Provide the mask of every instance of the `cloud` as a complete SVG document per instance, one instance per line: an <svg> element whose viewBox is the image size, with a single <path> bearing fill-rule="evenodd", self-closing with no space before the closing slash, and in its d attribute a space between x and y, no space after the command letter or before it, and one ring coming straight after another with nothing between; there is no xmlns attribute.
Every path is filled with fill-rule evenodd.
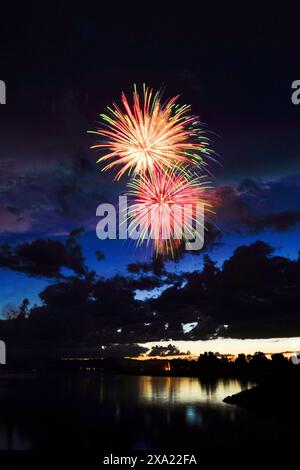
<svg viewBox="0 0 300 470"><path fill-rule="evenodd" d="M22 213L23 212L22 209L19 208L14 206L7 206L6 208L7 212L11 213L12 214L16 214L14 215L20 216Z"/></svg>
<svg viewBox="0 0 300 470"><path fill-rule="evenodd" d="M175 345L169 344L168 346L164 346L156 345L152 347L150 351L147 355L150 357L157 356L165 357L170 356L181 356L190 355L190 351L184 352L180 352L180 351Z"/></svg>
<svg viewBox="0 0 300 470"><path fill-rule="evenodd" d="M8 206L0 206L0 232L7 234L10 233L22 234L27 232L30 227L30 221L27 213L25 213L20 209Z"/></svg>
<svg viewBox="0 0 300 470"><path fill-rule="evenodd" d="M105 259L105 255L99 250L97 250L96 252L95 250L95 255L97 260L99 261L103 261Z"/></svg>
<svg viewBox="0 0 300 470"><path fill-rule="evenodd" d="M110 200L114 191L110 183L101 186L106 177L97 171L94 158L84 151L71 149L71 154L62 155L62 150L56 156L49 152L44 153L43 159L33 153L30 157L22 159L18 156L3 158L0 167L0 193L1 197L0 216L0 232L11 235L21 233L32 233L51 236L56 233L65 233L71 230L80 223L87 230L95 228L97 221L95 214L97 206L101 203Z"/></svg>
<svg viewBox="0 0 300 470"><path fill-rule="evenodd" d="M165 260L177 262L183 258L186 254L201 255L210 251L217 247L222 245L222 233L220 229L214 224L210 222L205 222L204 241L204 247L200 250L190 251L186 250L186 243L183 241L176 246L176 249L172 255L165 255Z"/></svg>
<svg viewBox="0 0 300 470"><path fill-rule="evenodd" d="M151 290L161 286L167 282L167 281L164 280L158 277L152 276L141 276L138 278L128 278L128 279L127 283L130 288L134 290Z"/></svg>
<svg viewBox="0 0 300 470"><path fill-rule="evenodd" d="M101 351L101 355L103 355L103 357L137 357L145 353L149 350L149 348L136 344L112 344L114 345L109 345L105 347L106 348Z"/></svg>
<svg viewBox="0 0 300 470"><path fill-rule="evenodd" d="M62 268L68 268L78 275L85 274L84 260L80 244L78 242L78 238L82 233L82 229L77 229L71 232L64 244L58 240L46 239L38 239L30 243L23 243L13 248L5 243L0 246L0 267L27 274L31 276L54 277L60 276Z"/></svg>
<svg viewBox="0 0 300 470"><path fill-rule="evenodd" d="M97 223L96 208L101 202L113 202L118 194L123 188L122 183L113 182L110 176L99 172L95 162L96 157L77 145L72 145L67 152L61 148L57 154L53 154L53 149L47 150L42 159L36 148L28 158L21 158L19 154L15 155L8 154L0 163L0 190L1 196L0 219L0 230L7 235L33 233L45 236L67 233L80 223L87 231L95 228ZM300 174L267 181L258 181L247 179L238 184L229 184L218 186L211 197L217 201L214 222L206 215L206 226L204 250L210 250L222 243L222 234L228 232L244 232L257 233L264 230L283 231L295 228L299 224ZM128 267L134 275L133 270L158 273L160 260L150 266L145 263ZM185 252L185 248L182 244L177 251L177 259L181 259ZM193 254L204 252L201 250Z"/></svg>
<svg viewBox="0 0 300 470"><path fill-rule="evenodd" d="M250 231L256 233L265 230L269 229L274 231L283 232L296 227L300 222L300 211L298 212L282 212L278 213L266 214L262 217L250 220L248 224Z"/></svg>
<svg viewBox="0 0 300 470"><path fill-rule="evenodd" d="M217 209L217 220L223 231L236 232L244 232L257 233L267 230L282 232L296 227L300 222L300 212L299 208L300 192L300 174L279 179L267 182L259 182L249 179L245 180L239 185L227 185L221 186L216 189L217 197L221 200L220 205Z"/></svg>
<svg viewBox="0 0 300 470"><path fill-rule="evenodd" d="M206 253L202 270L173 277L168 275L157 277L152 275L118 276L109 279L97 278L95 274L84 270L79 241L82 231L78 229L71 234L65 244L51 240L47 240L21 244L13 249L2 245L0 252L0 266L29 274L49 277L59 275L64 267L69 267L78 275L60 278L46 287L40 294L42 305L31 308L30 316L32 322L26 323L29 336L38 340L45 338L52 341L79 341L85 344L134 344L148 341L193 340L214 338L221 335L239 337L255 334L259 337L263 334L269 337L281 335L280 327L288 335L300 334L299 305L300 259L292 260L275 254L273 248L265 242L258 240L253 244L239 246L220 268ZM157 298L141 301L135 299L134 291L138 288L150 289L167 279L169 286ZM171 344L167 349L158 344L151 352L149 356L178 354ZM12 329L8 334L14 335ZM187 325L194 328L183 328Z"/></svg>
<svg viewBox="0 0 300 470"><path fill-rule="evenodd" d="M165 266L163 257L161 256L156 256L154 255L151 260L150 262L141 262L129 264L127 267L129 273L136 274L140 274L141 272L146 273L152 272L154 275L159 276L166 274Z"/></svg>

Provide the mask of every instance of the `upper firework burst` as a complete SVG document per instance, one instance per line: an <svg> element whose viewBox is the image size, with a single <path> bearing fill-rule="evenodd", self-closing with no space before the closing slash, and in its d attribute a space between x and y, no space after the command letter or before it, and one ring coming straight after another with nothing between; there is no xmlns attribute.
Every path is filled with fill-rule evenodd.
<svg viewBox="0 0 300 470"><path fill-rule="evenodd" d="M174 97L162 104L161 99L161 93L152 90L144 85L141 98L135 85L134 89L132 106L128 101L124 93L122 93L122 99L123 109L113 102L113 107L108 107L108 113L100 115L103 121L103 126L92 132L102 137L99 143L95 144L91 148L102 149L104 153L97 162L107 162L103 168L103 171L119 167L115 179L120 179L125 173L137 175L147 171L151 174L153 170L166 171L175 167L185 169L190 163L195 163L199 166L205 164L204 155L208 156L210 152L207 139L199 125L198 117L190 114L190 106L177 104L178 96Z"/></svg>

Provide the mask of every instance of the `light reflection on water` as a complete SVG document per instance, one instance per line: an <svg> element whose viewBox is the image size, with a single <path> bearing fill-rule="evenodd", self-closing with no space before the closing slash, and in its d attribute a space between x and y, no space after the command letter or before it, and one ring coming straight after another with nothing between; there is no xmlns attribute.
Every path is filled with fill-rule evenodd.
<svg viewBox="0 0 300 470"><path fill-rule="evenodd" d="M224 379L204 381L193 377L168 377L85 374L46 374L30 380L19 380L17 384L12 380L1 380L0 395L0 449L95 449L102 448L144 449L177 448L181 445L184 449L213 447L219 448L240 445L246 445L256 439L258 444L268 437L269 441L281 440L290 433L272 420L258 417L236 407L224 404L223 400L227 395L231 395L251 386L251 383L230 379Z"/></svg>
<svg viewBox="0 0 300 470"><path fill-rule="evenodd" d="M188 406L186 409L186 422L190 425L194 425L201 426L203 423L203 417L199 410L194 406Z"/></svg>
<svg viewBox="0 0 300 470"><path fill-rule="evenodd" d="M248 382L242 383L238 380L228 379L226 380L222 379L206 382L201 381L197 378L191 377L161 377L143 376L138 378L138 399L144 403L171 404L206 403L224 405L223 400L226 396L234 394L239 392L243 389L251 387L252 383Z"/></svg>

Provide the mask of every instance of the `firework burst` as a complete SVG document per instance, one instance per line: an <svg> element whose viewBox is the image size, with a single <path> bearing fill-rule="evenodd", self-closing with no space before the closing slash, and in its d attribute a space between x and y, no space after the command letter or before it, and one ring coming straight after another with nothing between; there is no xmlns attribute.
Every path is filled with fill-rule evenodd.
<svg viewBox="0 0 300 470"><path fill-rule="evenodd" d="M138 228L137 241L138 246L146 240L148 245L152 239L156 254L165 253L175 258L177 248L184 241L203 237L199 231L199 221L197 217L199 209L210 211L211 205L205 201L205 193L209 186L202 177L190 175L187 178L187 174L174 170L164 173L155 170L150 174L142 174L137 178L133 178L128 184L129 189L128 194L132 201L129 217L131 234Z"/></svg>
<svg viewBox="0 0 300 470"><path fill-rule="evenodd" d="M108 113L100 115L103 122L100 128L92 132L101 137L100 142L90 147L101 150L104 154L97 161L104 164L103 171L118 168L115 179L120 179L124 174L137 175L147 172L151 174L154 170L164 172L171 170L175 167L184 171L188 165L195 164L199 167L206 165L206 157L210 157L210 151L208 139L201 128L197 117L190 114L190 106L177 104L178 96L174 97L162 104L160 92L155 93L149 88L144 85L141 98L135 86L133 94L133 105L130 104L124 93L122 93L122 108L113 102L113 107L108 107Z"/></svg>

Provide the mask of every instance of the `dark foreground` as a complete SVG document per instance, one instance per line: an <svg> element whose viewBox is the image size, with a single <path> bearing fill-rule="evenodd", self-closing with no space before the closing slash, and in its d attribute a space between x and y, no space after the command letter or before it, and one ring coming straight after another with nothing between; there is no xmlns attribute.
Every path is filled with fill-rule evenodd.
<svg viewBox="0 0 300 470"><path fill-rule="evenodd" d="M300 374L280 374L282 375L272 376L261 381L260 384L249 389L241 391L236 394L229 396L224 399L225 403L238 406L245 409L267 416L276 416L282 421L295 422L299 420L300 416L300 407L299 403L300 391Z"/></svg>
<svg viewBox="0 0 300 470"><path fill-rule="evenodd" d="M93 373L19 374L3 376L0 380L0 450L86 450L102 452L152 450L186 451L222 450L271 448L295 448L298 444L300 436L300 425L298 421L286 422L275 416L262 416L244 409L223 403L223 399L253 385L252 383L229 379L224 379L204 381L194 377L164 377L116 375Z"/></svg>

